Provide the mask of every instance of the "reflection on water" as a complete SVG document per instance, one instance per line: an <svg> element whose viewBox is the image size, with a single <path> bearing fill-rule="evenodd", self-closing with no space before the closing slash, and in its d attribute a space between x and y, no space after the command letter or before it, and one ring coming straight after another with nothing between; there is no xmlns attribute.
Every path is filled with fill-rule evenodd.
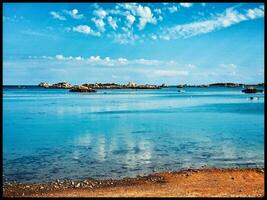
<svg viewBox="0 0 267 200"><path fill-rule="evenodd" d="M261 98L256 101L250 101L247 94L242 94L238 88L201 89L203 88L186 89L185 93L177 93L175 87L158 90L103 90L96 94L76 95L65 90L28 89L24 90L12 89L4 91L3 106L4 110L3 115L3 148L4 178L8 180L27 181L31 182L70 178L71 179L82 179L87 177L100 178L117 178L147 174L154 171L173 170L188 168L198 168L205 165L209 167L258 167L264 165L263 141L264 137L264 98L263 94L256 94Z"/></svg>

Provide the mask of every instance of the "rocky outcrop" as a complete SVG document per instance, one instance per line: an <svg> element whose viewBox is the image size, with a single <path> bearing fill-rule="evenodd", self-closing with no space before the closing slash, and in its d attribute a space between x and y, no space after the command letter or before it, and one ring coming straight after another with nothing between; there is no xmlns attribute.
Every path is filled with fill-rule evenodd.
<svg viewBox="0 0 267 200"><path fill-rule="evenodd" d="M124 88L135 89L160 89L161 87L162 86L153 85L145 84L147 85L142 85L128 86L124 87Z"/></svg>
<svg viewBox="0 0 267 200"><path fill-rule="evenodd" d="M95 92L97 91L91 88L89 88L85 86L81 85L82 86L74 86L70 91L70 92L74 92L89 93Z"/></svg>
<svg viewBox="0 0 267 200"><path fill-rule="evenodd" d="M185 84L180 84L175 87L179 88L183 88L188 86Z"/></svg>
<svg viewBox="0 0 267 200"><path fill-rule="evenodd" d="M180 88L189 87L193 87L204 88L209 87L208 83L206 86L205 84L199 85L190 85L184 84L180 84L175 86L177 87L175 88Z"/></svg>
<svg viewBox="0 0 267 200"><path fill-rule="evenodd" d="M49 87L54 88L58 88L69 89L73 87L72 85L67 82L61 82L59 83L53 84Z"/></svg>
<svg viewBox="0 0 267 200"><path fill-rule="evenodd" d="M81 85L84 86L94 89L120 89L122 88L121 85L113 83L102 83L104 84L100 83L97 83L93 84L85 84Z"/></svg>
<svg viewBox="0 0 267 200"><path fill-rule="evenodd" d="M165 87L165 85L157 86L159 85L148 85L150 84L143 85L139 85L135 83L131 82L127 83L129 84L120 85L120 84L111 83L107 83L101 84L103 83L87 84L83 84L83 86L89 87L93 89L159 89L163 87Z"/></svg>
<svg viewBox="0 0 267 200"><path fill-rule="evenodd" d="M237 87L241 87L245 84L233 83L212 83L214 84L209 84L210 87L228 87L233 88Z"/></svg>
<svg viewBox="0 0 267 200"><path fill-rule="evenodd" d="M46 82L41 82L41 83L37 85L40 87L49 88L50 86L50 84Z"/></svg>
<svg viewBox="0 0 267 200"><path fill-rule="evenodd" d="M125 86L128 87L136 87L138 85L136 83L130 82Z"/></svg>
<svg viewBox="0 0 267 200"><path fill-rule="evenodd" d="M242 92L247 93L254 93L263 92L263 90L259 89L258 89L255 87L249 87L243 90L242 91Z"/></svg>
<svg viewBox="0 0 267 200"><path fill-rule="evenodd" d="M257 84L257 86L259 86L264 87L264 83L261 83Z"/></svg>
<svg viewBox="0 0 267 200"><path fill-rule="evenodd" d="M56 88L65 89L69 89L73 87L72 85L67 82L63 82L52 84L52 85L48 83L44 82L43 82L38 85L39 87L50 88Z"/></svg>
<svg viewBox="0 0 267 200"><path fill-rule="evenodd" d="M165 88L163 87L167 88L168 87L164 82L160 87Z"/></svg>

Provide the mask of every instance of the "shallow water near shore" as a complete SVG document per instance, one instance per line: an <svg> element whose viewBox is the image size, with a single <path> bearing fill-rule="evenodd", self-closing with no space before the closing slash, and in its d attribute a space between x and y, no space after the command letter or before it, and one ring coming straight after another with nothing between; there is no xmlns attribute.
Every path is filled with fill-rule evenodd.
<svg viewBox="0 0 267 200"><path fill-rule="evenodd" d="M226 168L231 167L264 167L264 94L245 94L241 92L242 88L183 88L186 93L178 93L176 88L166 88L151 90L118 89L106 90L100 90L96 93L84 94L72 93L64 89L46 89L35 87L20 89L4 87L3 94L3 167L4 181L35 182L45 182L57 179L83 179L88 177L102 179L142 175L156 171L177 170L187 168L200 168L201 166ZM260 100L249 100L250 96L258 96Z"/></svg>

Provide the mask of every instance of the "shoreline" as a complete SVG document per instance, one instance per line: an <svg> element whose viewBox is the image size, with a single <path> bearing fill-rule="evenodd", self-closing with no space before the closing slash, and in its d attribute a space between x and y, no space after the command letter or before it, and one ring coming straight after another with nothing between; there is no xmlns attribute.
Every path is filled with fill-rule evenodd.
<svg viewBox="0 0 267 200"><path fill-rule="evenodd" d="M236 197L260 197L264 196L264 169L260 168L205 168L203 169L191 169L176 171L156 172L146 176L138 176L134 178L112 179L99 180L95 179L87 179L78 181L70 180L65 181L59 180L47 183L33 183L29 184L25 183L3 183L3 196L6 197L68 197L176 197L223 197L227 196Z"/></svg>

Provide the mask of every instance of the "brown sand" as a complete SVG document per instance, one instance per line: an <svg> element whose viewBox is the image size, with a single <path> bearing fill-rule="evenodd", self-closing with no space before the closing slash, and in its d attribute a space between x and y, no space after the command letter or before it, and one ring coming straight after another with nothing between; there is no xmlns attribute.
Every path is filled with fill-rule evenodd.
<svg viewBox="0 0 267 200"><path fill-rule="evenodd" d="M156 173L148 176L132 178L127 178L119 180L86 180L77 182L69 181L62 182L59 180L53 183L39 184L5 184L3 190L3 195L6 197L22 196L35 197L264 197L264 170L260 169L201 169L199 170L190 170L175 172L170 172Z"/></svg>

